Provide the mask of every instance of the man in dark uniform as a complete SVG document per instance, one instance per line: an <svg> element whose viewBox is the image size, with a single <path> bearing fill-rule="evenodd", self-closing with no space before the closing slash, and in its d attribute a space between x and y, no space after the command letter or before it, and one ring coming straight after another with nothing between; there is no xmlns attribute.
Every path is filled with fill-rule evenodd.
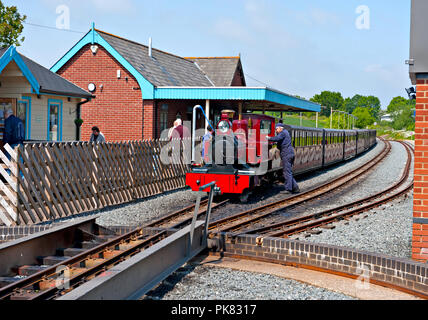
<svg viewBox="0 0 428 320"><path fill-rule="evenodd" d="M294 193L292 194L300 193L300 190L293 176L292 172L292 168L294 164L295 157L295 153L292 144L292 140L289 133L286 129L284 124L280 123L276 126L277 137L268 137L268 141L277 143L277 145L280 151L281 157L283 164L283 172L285 180L285 192Z"/></svg>
<svg viewBox="0 0 428 320"><path fill-rule="evenodd" d="M22 120L16 117L11 109L9 109L4 112L5 122L4 136L3 140L4 144L9 144L12 149L14 149L18 146L23 144L25 137L25 129ZM7 153L8 160L12 157Z"/></svg>

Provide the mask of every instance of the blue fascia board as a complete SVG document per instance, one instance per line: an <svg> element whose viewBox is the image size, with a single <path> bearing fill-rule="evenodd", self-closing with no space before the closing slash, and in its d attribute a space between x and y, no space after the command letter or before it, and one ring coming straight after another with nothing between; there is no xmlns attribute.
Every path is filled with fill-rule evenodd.
<svg viewBox="0 0 428 320"><path fill-rule="evenodd" d="M0 59L0 74L9 63L13 60L18 66L23 74L29 82L33 90L36 94L39 94L40 86L38 82L34 76L28 68L17 51L15 46L11 46L3 55Z"/></svg>
<svg viewBox="0 0 428 320"><path fill-rule="evenodd" d="M186 87L182 88L178 87L159 87L155 89L155 99L176 99L199 100L230 100L253 101L267 101L304 110L304 111L317 112L321 112L321 105L295 97L286 94L266 87L255 88L247 87L229 87L225 88L213 87Z"/></svg>
<svg viewBox="0 0 428 320"><path fill-rule="evenodd" d="M229 88L203 87L177 87L159 88L159 87L155 89L155 99L178 99L201 100L264 100L265 97L264 88L256 88L234 87Z"/></svg>
<svg viewBox="0 0 428 320"><path fill-rule="evenodd" d="M147 80L115 49L94 29L91 29L80 41L57 62L50 70L56 73L73 57L85 46L88 44L98 44L105 49L126 69L135 77L141 89L143 99L150 100L154 98L154 86Z"/></svg>
<svg viewBox="0 0 428 320"><path fill-rule="evenodd" d="M318 104L313 102L288 95L268 88L266 91L266 98L265 100L273 102L284 105L295 107L301 109L307 110L313 112L320 112L322 107Z"/></svg>
<svg viewBox="0 0 428 320"><path fill-rule="evenodd" d="M0 59L0 74L8 64L12 61L13 57L13 50L14 48L12 46L7 49L9 50L6 50Z"/></svg>

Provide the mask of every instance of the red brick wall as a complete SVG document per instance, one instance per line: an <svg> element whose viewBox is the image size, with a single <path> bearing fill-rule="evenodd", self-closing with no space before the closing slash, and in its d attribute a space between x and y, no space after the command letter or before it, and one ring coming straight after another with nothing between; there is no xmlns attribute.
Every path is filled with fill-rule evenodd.
<svg viewBox="0 0 428 320"><path fill-rule="evenodd" d="M144 139L150 139L154 138L154 101L152 100L144 100L144 127L143 129Z"/></svg>
<svg viewBox="0 0 428 320"><path fill-rule="evenodd" d="M99 49L95 56L90 50L90 44L83 48L69 61L58 71L60 75L86 90L90 82L96 83L97 88L94 94L97 97L89 103L83 105L81 109L81 117L84 121L81 131L81 140L89 140L92 126L98 126L105 136L108 141L139 140L143 138L143 133L142 118L143 116L141 91L137 82L133 76L124 68L102 47L98 45ZM147 121L153 121L153 102L144 102L147 107L144 112L146 125L144 129L145 138L151 138L153 134L152 124ZM117 70L121 70L121 78L117 79Z"/></svg>
<svg viewBox="0 0 428 320"><path fill-rule="evenodd" d="M417 79L417 86L416 112L415 163L415 172L414 176L415 180L414 191L414 213L413 236L413 244L412 255L414 260L424 261L428 261L428 79Z"/></svg>

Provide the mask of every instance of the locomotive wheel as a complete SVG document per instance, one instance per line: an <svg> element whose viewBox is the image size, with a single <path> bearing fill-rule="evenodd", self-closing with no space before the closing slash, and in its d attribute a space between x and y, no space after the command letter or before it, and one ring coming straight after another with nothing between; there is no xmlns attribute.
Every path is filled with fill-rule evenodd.
<svg viewBox="0 0 428 320"><path fill-rule="evenodd" d="M241 195L239 195L239 201L244 204L248 202L250 194L249 189L245 189Z"/></svg>

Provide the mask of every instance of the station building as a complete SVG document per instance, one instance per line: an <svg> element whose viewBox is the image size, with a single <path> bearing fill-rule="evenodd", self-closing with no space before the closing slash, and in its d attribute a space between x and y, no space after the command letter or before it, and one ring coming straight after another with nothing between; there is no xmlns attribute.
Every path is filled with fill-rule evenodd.
<svg viewBox="0 0 428 320"><path fill-rule="evenodd" d="M320 111L319 105L267 87L247 87L240 57L194 57L184 58L145 45L93 28L77 43L50 69L81 87L89 90L96 97L80 107L79 115L84 121L81 131L81 140L89 140L92 126L99 126L108 141L121 141L159 138L162 131L173 126L173 122L179 117L184 121L192 121L193 106L201 104L210 120L216 123L222 109L233 109L241 113L249 110L308 111ZM207 123L200 114L197 127L203 128Z"/></svg>
<svg viewBox="0 0 428 320"><path fill-rule="evenodd" d="M14 46L5 48L0 48L0 141L3 141L4 113L7 109L12 109L17 116L24 122L26 139L44 141L48 140L55 141L65 140L74 141L76 136L76 126L75 122L77 110L80 104L91 99L93 95L19 53Z"/></svg>

